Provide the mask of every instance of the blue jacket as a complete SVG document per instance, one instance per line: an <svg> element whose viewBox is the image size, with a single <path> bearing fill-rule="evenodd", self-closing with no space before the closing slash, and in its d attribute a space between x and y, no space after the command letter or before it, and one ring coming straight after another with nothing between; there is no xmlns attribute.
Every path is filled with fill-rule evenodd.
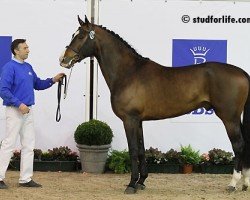
<svg viewBox="0 0 250 200"><path fill-rule="evenodd" d="M45 80L38 78L32 67L29 63L25 62L21 63L14 59L7 63L3 66L1 75L0 80L0 96L3 100L3 105L19 107L21 103L23 103L28 106L35 105L34 93L34 89L39 90L43 90L48 88L52 86L53 82L52 77Z"/></svg>

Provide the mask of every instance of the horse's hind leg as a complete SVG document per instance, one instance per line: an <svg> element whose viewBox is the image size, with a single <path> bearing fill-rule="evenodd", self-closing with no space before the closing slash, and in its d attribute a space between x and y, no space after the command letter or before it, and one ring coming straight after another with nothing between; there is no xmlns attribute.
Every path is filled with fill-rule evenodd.
<svg viewBox="0 0 250 200"><path fill-rule="evenodd" d="M249 137L248 139L246 133L244 133L245 135L244 134L245 138L244 136L245 142L245 147L244 149L242 163L243 169L242 171L243 179L244 183L243 181L242 191L247 191L248 188L250 184L250 156L249 141L250 143Z"/></svg>
<svg viewBox="0 0 250 200"><path fill-rule="evenodd" d="M231 192L236 190L236 186L238 181L241 179L242 163L242 155L244 147L244 142L241 131L240 124L240 117L238 120L233 120L229 121L225 120L222 120L226 128L229 138L231 142L232 146L235 156L235 165L232 179L228 187L228 191L230 191Z"/></svg>
<svg viewBox="0 0 250 200"><path fill-rule="evenodd" d="M248 187L250 184L250 168L244 168L244 166L242 172L243 176L244 184L243 183L242 191L247 191Z"/></svg>
<svg viewBox="0 0 250 200"><path fill-rule="evenodd" d="M144 190L145 188L144 182L145 180L148 176L147 168L146 164L145 153L144 141L143 134L142 121L140 124L138 136L138 153L139 165L139 169L140 177L136 185L136 188L139 189Z"/></svg>

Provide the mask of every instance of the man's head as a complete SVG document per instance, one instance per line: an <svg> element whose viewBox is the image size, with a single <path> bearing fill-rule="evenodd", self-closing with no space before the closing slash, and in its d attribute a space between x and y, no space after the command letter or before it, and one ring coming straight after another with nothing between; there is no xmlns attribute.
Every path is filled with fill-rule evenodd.
<svg viewBox="0 0 250 200"><path fill-rule="evenodd" d="M27 44L26 45L26 40L24 39L17 39L13 41L11 45L11 50L14 56L19 60L24 60L28 58L29 50L29 48Z"/></svg>

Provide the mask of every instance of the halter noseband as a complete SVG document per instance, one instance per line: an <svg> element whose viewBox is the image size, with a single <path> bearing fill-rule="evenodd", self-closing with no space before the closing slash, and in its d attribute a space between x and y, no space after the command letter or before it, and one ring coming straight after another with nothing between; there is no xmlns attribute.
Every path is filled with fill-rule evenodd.
<svg viewBox="0 0 250 200"><path fill-rule="evenodd" d="M70 46L66 46L66 49L70 49L71 50L78 55L78 54L81 52L76 50ZM81 49L80 48L80 50L81 50Z"/></svg>

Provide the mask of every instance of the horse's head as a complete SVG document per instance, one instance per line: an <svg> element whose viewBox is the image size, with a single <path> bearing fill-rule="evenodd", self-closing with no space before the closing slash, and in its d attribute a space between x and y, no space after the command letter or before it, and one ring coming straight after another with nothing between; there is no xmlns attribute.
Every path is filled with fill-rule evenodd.
<svg viewBox="0 0 250 200"><path fill-rule="evenodd" d="M78 15L78 19L80 26L77 30L72 36L72 39L70 43L66 48L59 60L61 66L67 68L71 68L76 62L80 62L85 58L93 55L94 53L95 33L94 29L94 25L89 22L86 16L85 17L85 22L82 21Z"/></svg>

